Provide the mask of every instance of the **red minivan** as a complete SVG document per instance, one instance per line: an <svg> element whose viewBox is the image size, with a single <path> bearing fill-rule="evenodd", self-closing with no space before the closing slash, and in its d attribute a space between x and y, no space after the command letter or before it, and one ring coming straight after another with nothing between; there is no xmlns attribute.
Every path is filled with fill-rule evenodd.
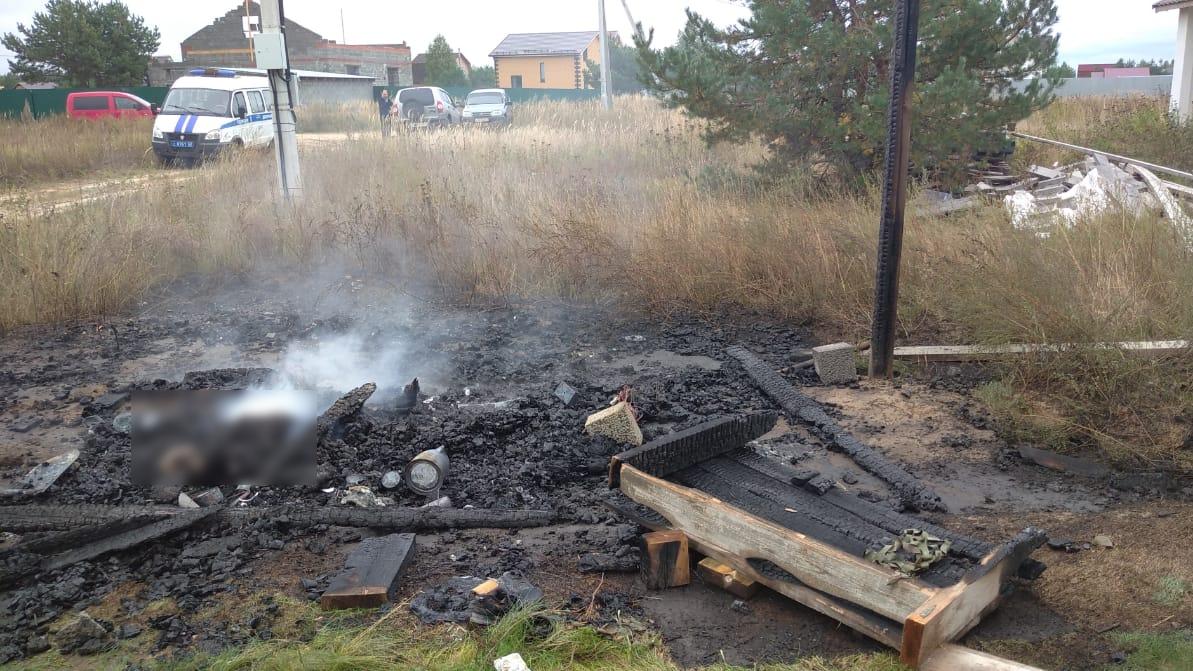
<svg viewBox="0 0 1193 671"><path fill-rule="evenodd" d="M112 117L153 117L156 113L156 106L132 94L116 91L70 92L67 97L66 110L69 117L89 119Z"/></svg>

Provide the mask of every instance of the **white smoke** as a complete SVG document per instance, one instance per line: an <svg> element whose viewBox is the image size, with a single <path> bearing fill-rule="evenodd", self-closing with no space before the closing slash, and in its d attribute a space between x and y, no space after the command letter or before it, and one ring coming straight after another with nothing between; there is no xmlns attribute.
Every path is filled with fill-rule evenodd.
<svg viewBox="0 0 1193 671"><path fill-rule="evenodd" d="M378 388L374 398L378 400L393 396L401 392L403 386L414 377L406 363L406 349L398 341L383 344L367 342L360 334L345 334L314 342L307 341L291 343L276 367L280 381L274 387L325 391L330 390L342 394L366 383L375 383Z"/></svg>

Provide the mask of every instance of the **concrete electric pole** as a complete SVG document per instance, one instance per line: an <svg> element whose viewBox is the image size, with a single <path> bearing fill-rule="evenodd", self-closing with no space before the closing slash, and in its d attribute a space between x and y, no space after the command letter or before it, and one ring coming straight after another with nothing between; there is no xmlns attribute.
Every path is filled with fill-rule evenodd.
<svg viewBox="0 0 1193 671"><path fill-rule="evenodd" d="M602 106L607 110L612 109L611 84L611 72L610 53L605 11L605 0L598 0L600 41L600 77Z"/></svg>
<svg viewBox="0 0 1193 671"><path fill-rule="evenodd" d="M253 42L257 67L267 70L271 89L275 135L274 143L282 195L289 200L296 199L301 195L302 189L295 128L296 120L293 107L296 102L297 81L290 71L285 41L283 0L261 0L261 32Z"/></svg>

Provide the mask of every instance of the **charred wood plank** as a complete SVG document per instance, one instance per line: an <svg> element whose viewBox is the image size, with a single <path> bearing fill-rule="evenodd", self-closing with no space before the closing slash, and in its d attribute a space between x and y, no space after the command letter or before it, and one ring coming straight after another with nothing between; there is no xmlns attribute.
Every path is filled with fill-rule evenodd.
<svg viewBox="0 0 1193 671"><path fill-rule="evenodd" d="M416 537L412 532L365 539L346 557L344 569L334 577L329 586L320 599L320 606L325 610L352 608L370 608L377 607L391 600L399 577L412 556Z"/></svg>
<svg viewBox="0 0 1193 671"><path fill-rule="evenodd" d="M46 557L41 564L41 570L52 571L113 552L129 549L185 529L216 514L220 509L214 508L187 511L170 517L132 528L68 551Z"/></svg>
<svg viewBox="0 0 1193 671"><path fill-rule="evenodd" d="M163 516L139 516L122 519L118 519L104 524L82 527L63 532L50 534L29 540L20 545L21 549L43 555L56 553L79 547L141 527L163 518Z"/></svg>
<svg viewBox="0 0 1193 671"><path fill-rule="evenodd" d="M791 418L809 426L813 433L825 440L832 447L845 453L861 467L890 485L906 503L920 510L947 510L939 496L916 478L875 450L856 439L827 414L819 403L799 391L750 351L740 346L731 346L726 351L737 359L762 390L776 402Z"/></svg>
<svg viewBox="0 0 1193 671"><path fill-rule="evenodd" d="M201 509L217 511L211 521L240 525L260 519L270 519L296 526L326 525L386 529L394 531L418 531L472 528L520 528L546 526L555 520L555 512L548 510L504 510L394 507L362 508L342 506L309 507L303 506L264 506L260 507ZM172 518L184 514L187 510L169 506L41 505L0 506L0 530L15 532L67 530L84 526L106 524L135 517Z"/></svg>
<svg viewBox="0 0 1193 671"><path fill-rule="evenodd" d="M78 528L103 525L122 520L139 519L155 519L178 513L182 509L163 506L119 506L96 504L80 504L76 505L28 505L0 506L0 531L19 533L42 531L64 531Z"/></svg>
<svg viewBox="0 0 1193 671"><path fill-rule="evenodd" d="M372 383L367 383L349 392L337 400L317 418L316 427L318 436L322 437L326 435L346 419L358 413L367 401L376 390L376 385Z"/></svg>
<svg viewBox="0 0 1193 671"><path fill-rule="evenodd" d="M949 540L952 544L951 553L975 561L981 560L995 548L993 544L946 529L921 518L901 513L887 506L870 502L846 492L833 489L816 499L852 514L892 535L900 534L907 529L919 529L940 538ZM798 470L749 450L740 450L726 456L737 462L775 479L782 480L795 475Z"/></svg>
<svg viewBox="0 0 1193 671"><path fill-rule="evenodd" d="M618 487L618 474L621 464L625 463L656 477L664 477L709 458L741 447L772 429L778 417L773 413L755 413L741 416L724 417L708 421L651 441L641 446L615 455L610 462L610 488Z"/></svg>
<svg viewBox="0 0 1193 671"><path fill-rule="evenodd" d="M821 497L767 476L738 462L736 452L726 457L709 460L699 464L702 468L740 487L749 492L807 517L867 546L881 547L891 540L892 534L877 526L873 525L849 512L824 501Z"/></svg>
<svg viewBox="0 0 1193 671"><path fill-rule="evenodd" d="M860 558L868 547L867 543L850 537L838 529L808 516L801 510L763 497L752 491L739 480L728 478L710 470L705 464L698 464L675 474L670 480L716 498L744 512L764 519L832 546L841 551Z"/></svg>

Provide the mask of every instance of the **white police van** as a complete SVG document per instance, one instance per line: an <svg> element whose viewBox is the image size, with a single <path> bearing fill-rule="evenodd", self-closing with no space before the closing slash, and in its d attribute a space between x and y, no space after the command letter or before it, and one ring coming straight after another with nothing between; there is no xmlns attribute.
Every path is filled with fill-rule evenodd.
<svg viewBox="0 0 1193 671"><path fill-rule="evenodd" d="M214 155L233 147L269 146L274 139L272 94L266 77L242 75L232 70L219 68L196 68L174 82L165 99L155 120L152 133L152 147L158 158L164 162L180 159L195 160Z"/></svg>

